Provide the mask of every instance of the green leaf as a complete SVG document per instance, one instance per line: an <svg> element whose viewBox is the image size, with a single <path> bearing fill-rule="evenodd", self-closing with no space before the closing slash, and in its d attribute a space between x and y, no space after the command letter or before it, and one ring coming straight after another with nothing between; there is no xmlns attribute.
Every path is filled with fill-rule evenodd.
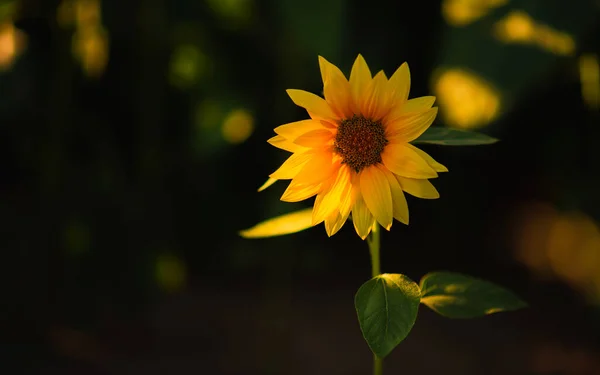
<svg viewBox="0 0 600 375"><path fill-rule="evenodd" d="M407 277L400 274L382 274L364 283L359 289L355 297L355 304L361 329L364 337L371 350L380 358L387 356L397 345L407 337L416 320L420 299L420 293L419 286Z"/></svg>
<svg viewBox="0 0 600 375"><path fill-rule="evenodd" d="M252 227L239 232L240 235L245 238L262 238L278 236L294 233L310 228L312 225L312 208L308 208L302 210L275 217L259 223Z"/></svg>
<svg viewBox="0 0 600 375"><path fill-rule="evenodd" d="M424 276L420 282L422 294L421 302L441 315L451 318L473 318L504 311L511 311L523 308L528 305L511 292L504 288L489 282L462 274L449 272L434 272Z"/></svg>
<svg viewBox="0 0 600 375"><path fill-rule="evenodd" d="M481 133L455 129L442 127L430 127L417 139L412 143L422 143L451 146L460 146L483 145L496 143L499 140Z"/></svg>

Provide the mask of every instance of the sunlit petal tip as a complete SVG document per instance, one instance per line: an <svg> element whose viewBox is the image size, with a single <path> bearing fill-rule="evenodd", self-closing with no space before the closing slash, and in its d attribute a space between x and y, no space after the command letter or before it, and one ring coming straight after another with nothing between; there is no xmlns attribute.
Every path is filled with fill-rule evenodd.
<svg viewBox="0 0 600 375"><path fill-rule="evenodd" d="M381 156L384 164L387 169L397 175L410 178L418 178L422 179L427 178L433 178L438 177L437 172L429 165L427 160L423 158L422 153L424 152L409 144L389 144L384 150Z"/></svg>
<svg viewBox="0 0 600 375"><path fill-rule="evenodd" d="M328 60L323 57L324 56L319 55L318 58L319 64L322 72L329 65L327 64L331 64Z"/></svg>
<svg viewBox="0 0 600 375"><path fill-rule="evenodd" d="M357 78L362 77L370 79L372 76L370 70L366 61L362 55L359 53L352 67L351 72L350 78L351 82L357 80Z"/></svg>
<svg viewBox="0 0 600 375"><path fill-rule="evenodd" d="M259 187L257 191L260 192L264 191L266 189L272 185L279 180L273 178L269 178L264 184Z"/></svg>
<svg viewBox="0 0 600 375"><path fill-rule="evenodd" d="M302 210L286 214L266 220L250 228L238 232L241 237L248 238L264 238L278 236L295 233L307 229L311 227L310 223L311 209L307 208Z"/></svg>
<svg viewBox="0 0 600 375"><path fill-rule="evenodd" d="M319 96L303 90L293 89L287 89L286 92L295 104L306 109L312 117L314 116L320 119L328 119L337 120L340 118L334 112L326 100Z"/></svg>
<svg viewBox="0 0 600 375"><path fill-rule="evenodd" d="M400 185L403 191L418 198L425 199L436 199L440 197L440 194L430 181L426 179L414 179L396 176L396 178Z"/></svg>
<svg viewBox="0 0 600 375"><path fill-rule="evenodd" d="M360 182L363 199L368 209L378 222L384 227L389 228L393 220L393 215L392 196L389 183L385 172L376 166L363 169L360 175Z"/></svg>

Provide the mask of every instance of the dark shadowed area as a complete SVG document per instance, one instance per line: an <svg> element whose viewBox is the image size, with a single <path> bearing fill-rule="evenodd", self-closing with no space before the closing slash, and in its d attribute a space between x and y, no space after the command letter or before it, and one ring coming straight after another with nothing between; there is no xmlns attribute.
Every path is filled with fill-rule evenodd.
<svg viewBox="0 0 600 375"><path fill-rule="evenodd" d="M286 203L278 200L288 184L283 180L260 194L256 190L289 154L266 143L276 126L306 118L306 112L293 104L284 90L295 88L321 94L322 85L317 56L322 55L348 75L356 55L362 53L374 72L384 69L388 77L406 60L412 76L411 97L435 95L441 112L433 125L478 131L502 139L495 145L467 147L422 146L450 170L432 181L442 196L437 201L409 198L410 226L395 222L391 231L382 233L382 269L418 279L432 270L450 270L484 278L509 288L531 305L529 309L471 320L450 320L421 306L414 330L385 361L385 374L513 375L600 374L600 2L593 0L445 0L441 1L233 0L0 0L0 241L1 247L0 374L330 374L370 374L372 355L361 335L353 302L357 288L370 277L369 252L349 223L330 239L322 225L293 235L253 240L241 238L237 232L274 216L308 207L314 202Z"/></svg>

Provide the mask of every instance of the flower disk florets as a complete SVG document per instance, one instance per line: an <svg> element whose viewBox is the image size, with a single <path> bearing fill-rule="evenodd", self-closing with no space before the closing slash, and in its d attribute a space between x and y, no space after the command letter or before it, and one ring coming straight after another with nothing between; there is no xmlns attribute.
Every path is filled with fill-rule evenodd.
<svg viewBox="0 0 600 375"><path fill-rule="evenodd" d="M351 118L342 120L338 128L334 143L334 151L342 157L342 162L352 168L355 172L359 172L364 168L382 162L381 154L388 142L385 136L385 131L381 122L369 120L364 117L355 115Z"/></svg>

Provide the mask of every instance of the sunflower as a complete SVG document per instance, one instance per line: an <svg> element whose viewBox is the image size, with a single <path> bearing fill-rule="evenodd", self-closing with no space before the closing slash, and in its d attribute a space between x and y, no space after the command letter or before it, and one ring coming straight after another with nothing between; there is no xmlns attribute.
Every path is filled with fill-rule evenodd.
<svg viewBox="0 0 600 375"><path fill-rule="evenodd" d="M295 104L306 109L311 118L279 126L273 130L277 135L267 141L272 145L293 153L258 191L263 190L278 180L292 180L280 200L288 202L297 202L316 196L312 214L312 226L325 222L326 233L331 236L340 230L350 215L356 231L362 239L366 238L376 222L389 231L394 219L409 224L409 212L404 192L419 198L436 199L440 195L428 179L436 177L448 169L409 142L416 140L431 124L437 115L437 107L432 107L436 97L431 96L409 99L410 75L407 63L402 64L389 79L382 70L373 77L364 58L359 54L352 67L349 81L336 66L319 56L319 62L323 83L324 98L302 90L288 89L287 93Z"/></svg>

